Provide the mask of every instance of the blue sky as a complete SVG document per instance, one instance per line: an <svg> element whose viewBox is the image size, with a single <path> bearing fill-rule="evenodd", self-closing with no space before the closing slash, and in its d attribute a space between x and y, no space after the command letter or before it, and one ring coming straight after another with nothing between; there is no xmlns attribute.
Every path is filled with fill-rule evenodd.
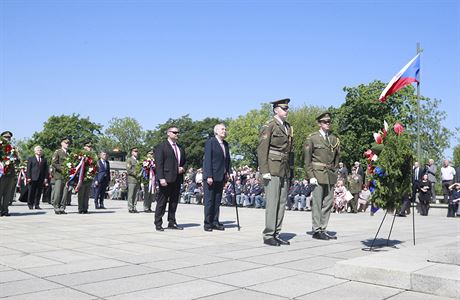
<svg viewBox="0 0 460 300"><path fill-rule="evenodd" d="M388 82L415 54L416 42L420 42L424 50L421 60L421 93L425 96L442 100L441 109L449 113L444 125L450 129L460 126L458 105L460 92L460 4L455 0L409 1L192 1L88 1L0 0L0 130L12 130L17 138L25 138L42 129L43 123L52 115L77 113L105 126L112 117L135 117L145 129L152 129L169 118L176 118L189 113L193 119L212 117L236 117L259 107L261 103L290 96L292 107L306 104L340 106L346 96L341 88L371 82L376 79Z"/></svg>

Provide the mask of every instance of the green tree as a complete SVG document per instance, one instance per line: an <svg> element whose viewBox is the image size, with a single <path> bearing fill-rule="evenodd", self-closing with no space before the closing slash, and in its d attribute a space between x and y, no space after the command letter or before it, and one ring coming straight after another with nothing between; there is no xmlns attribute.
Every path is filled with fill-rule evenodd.
<svg viewBox="0 0 460 300"><path fill-rule="evenodd" d="M232 156L234 158L233 163L234 168L244 165L248 165L252 167L257 167L257 148L259 135L261 127L269 120L272 114L272 106L269 104L263 104L259 110L251 110L246 114L230 121L228 125L228 136L227 140L230 145Z"/></svg>
<svg viewBox="0 0 460 300"><path fill-rule="evenodd" d="M453 162L454 166L460 166L460 145L456 145L454 148L453 153Z"/></svg>
<svg viewBox="0 0 460 300"><path fill-rule="evenodd" d="M142 150L144 150L144 141L145 133L140 125L137 120L131 117L119 118L115 117L110 120L107 128L105 131L105 136L101 136L98 144L98 148L107 150L117 148L129 154L129 150L133 147L138 147Z"/></svg>
<svg viewBox="0 0 460 300"><path fill-rule="evenodd" d="M52 153L57 149L60 148L60 139L63 137L68 137L71 139L70 152L74 149L80 149L83 147L83 143L87 141L92 141L93 143L97 143L102 125L90 121L89 117L83 118L78 114L73 114L71 115L51 116L44 124L42 131L34 133L32 137L27 143L27 145L24 150L33 152L33 147L36 145L40 145L43 149L46 157L51 158Z"/></svg>
<svg viewBox="0 0 460 300"><path fill-rule="evenodd" d="M303 154L304 152L304 146L307 136L313 132L318 130L318 126L317 124L316 117L321 114L321 112L325 111L325 107L303 105L302 107L296 108L291 109L288 115L288 121L291 125L293 130L294 152L294 162L295 178L301 179L305 177L304 162Z"/></svg>
<svg viewBox="0 0 460 300"><path fill-rule="evenodd" d="M362 84L356 87L345 87L346 96L345 103L338 108L333 110L335 117L333 121L341 140L342 160L349 165L354 161L361 161L365 164L362 154L374 142L372 133L382 130L384 119L390 124L400 121L405 127L415 155L417 139L415 134L417 130L416 118L417 110L417 102L414 86L408 86L390 97L383 104L377 100L385 85L382 81L375 81L366 85ZM445 113L439 110L439 100L432 100L426 97L421 97L420 101L421 105L420 140L421 140L422 158L432 157L439 160L441 154L448 145L448 140L451 133L440 124L445 118Z"/></svg>

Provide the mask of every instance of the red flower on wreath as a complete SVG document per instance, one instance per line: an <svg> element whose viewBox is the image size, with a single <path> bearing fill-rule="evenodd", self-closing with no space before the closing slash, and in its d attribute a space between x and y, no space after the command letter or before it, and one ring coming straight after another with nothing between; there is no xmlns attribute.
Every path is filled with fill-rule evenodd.
<svg viewBox="0 0 460 300"><path fill-rule="evenodd" d="M394 128L394 132L398 135L402 134L404 132L404 128L398 121L396 124L395 122Z"/></svg>

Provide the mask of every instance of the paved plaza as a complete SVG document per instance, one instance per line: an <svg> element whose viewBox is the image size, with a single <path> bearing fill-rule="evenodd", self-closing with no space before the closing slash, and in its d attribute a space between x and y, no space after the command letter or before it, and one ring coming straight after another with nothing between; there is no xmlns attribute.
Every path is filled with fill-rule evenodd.
<svg viewBox="0 0 460 300"><path fill-rule="evenodd" d="M372 217L368 214L331 214L329 230L337 233L338 239L329 241L315 240L305 233L311 228L311 212L287 211L285 216L282 237L290 240L291 246L272 247L263 245L264 209L239 208L241 231L237 231L235 207L221 208L221 221L227 226L225 231L204 232L202 226L203 206L180 203L177 213L178 224L186 228L182 231L168 230L159 233L154 230L152 213L129 214L126 201L106 201L107 210L94 210L92 202L89 215L78 214L76 205L67 208L68 215L55 215L50 205L42 204L43 210L29 210L26 204L17 202L10 208L11 217L0 217L0 297L8 299L265 299L414 299L425 300L450 298L383 284L371 284L357 278L353 280L336 277L337 267L350 262L382 257L382 253L396 254L392 260L396 265L408 263L400 253L412 251L412 216L396 218L389 246L378 248L376 252L363 251L371 242L383 217L382 210ZM446 209L432 209L427 217L416 215L416 248L427 248L443 240L458 240L460 225L459 218L446 218ZM392 219L389 215L376 242L380 244L386 243ZM138 209L142 211L142 203L138 203Z"/></svg>

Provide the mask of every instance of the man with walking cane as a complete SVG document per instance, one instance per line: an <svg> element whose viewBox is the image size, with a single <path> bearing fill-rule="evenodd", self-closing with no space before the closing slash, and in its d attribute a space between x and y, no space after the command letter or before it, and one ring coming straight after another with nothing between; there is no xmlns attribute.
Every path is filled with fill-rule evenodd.
<svg viewBox="0 0 460 300"><path fill-rule="evenodd" d="M260 135L257 151L259 170L262 175L267 199L265 215L265 228L263 232L263 238L264 244L272 246L289 245L289 241L285 241L279 237L283 220L293 168L292 149L293 143L292 139L293 133L291 126L285 121L288 113L290 99L283 99L271 102L273 106L274 117L263 126Z"/></svg>

